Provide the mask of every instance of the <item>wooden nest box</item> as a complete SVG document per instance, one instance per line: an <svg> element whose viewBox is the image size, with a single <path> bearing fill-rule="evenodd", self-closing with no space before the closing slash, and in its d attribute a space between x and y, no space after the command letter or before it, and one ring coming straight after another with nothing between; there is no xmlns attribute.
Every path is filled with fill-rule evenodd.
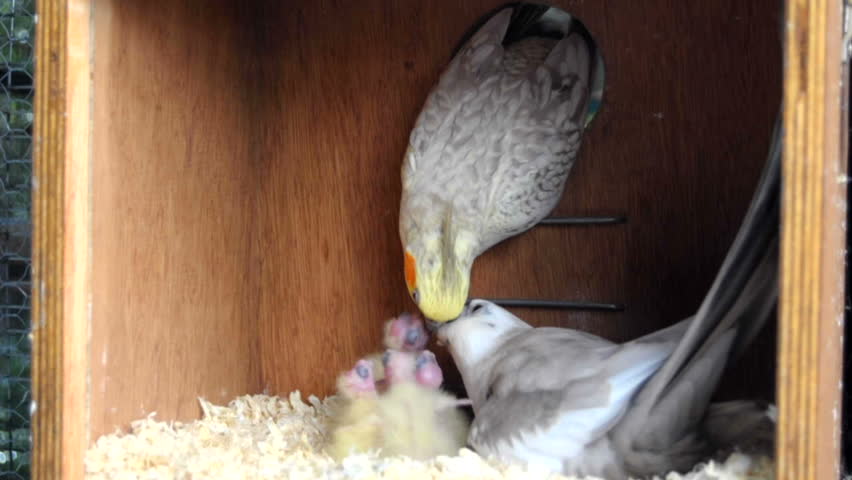
<svg viewBox="0 0 852 480"><path fill-rule="evenodd" d="M83 452L95 439L155 410L162 419L190 420L199 416L198 396L222 403L247 392L331 394L335 376L360 356L378 348L382 321L414 307L405 291L398 225L401 162L416 115L464 32L501 1L218 1L45 0L39 3L36 138L35 144L34 479L81 479ZM618 341L632 338L691 315L705 294L741 222L765 160L775 116L783 98L784 142L781 286L776 338L774 323L724 383L720 396L759 395L779 403L778 479L832 478L838 465L838 425L843 297L843 256L846 168L841 113L841 2L815 1L692 2L657 0L635 2L557 0L556 4L578 17L595 37L607 65L603 107L589 128L557 215L623 214L628 222L615 226L536 228L490 250L474 267L471 296L614 301L626 306L619 314L519 309L518 314L534 323L580 328Z"/></svg>

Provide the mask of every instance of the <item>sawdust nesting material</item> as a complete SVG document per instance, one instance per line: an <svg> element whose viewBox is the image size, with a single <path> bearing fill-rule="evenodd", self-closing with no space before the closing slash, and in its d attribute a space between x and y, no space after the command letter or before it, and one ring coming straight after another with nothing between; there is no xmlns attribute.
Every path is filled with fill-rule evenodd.
<svg viewBox="0 0 852 480"><path fill-rule="evenodd" d="M86 453L86 480L112 480L293 479L460 479L520 479L581 480L573 477L551 474L538 470L484 459L471 450L461 449L456 457L441 456L425 462L403 457L382 458L375 453L348 456L341 462L336 462L323 452L330 412L339 398L333 396L321 401L312 395L305 404L297 390L288 399L264 395L249 395L236 398L227 406L216 406L200 398L204 418L188 423L156 421L153 414L132 423L130 432L102 436ZM720 462L709 461L684 476L672 473L659 479L665 480L770 480L774 478L772 462L765 457L755 458L735 452Z"/></svg>

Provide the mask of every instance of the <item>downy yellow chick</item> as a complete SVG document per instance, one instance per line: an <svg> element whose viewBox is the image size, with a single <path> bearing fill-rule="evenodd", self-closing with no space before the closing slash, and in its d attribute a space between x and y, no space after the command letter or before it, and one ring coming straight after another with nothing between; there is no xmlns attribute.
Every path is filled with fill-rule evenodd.
<svg viewBox="0 0 852 480"><path fill-rule="evenodd" d="M380 420L377 408L377 394L372 362L366 359L361 359L356 364L354 368L339 377L337 383L338 392L344 402L332 413L331 435L329 443L326 448L329 455L338 460L352 453L364 453L368 451L377 449L380 436Z"/></svg>
<svg viewBox="0 0 852 480"><path fill-rule="evenodd" d="M416 314L411 314L406 312L386 322L384 328L384 346L389 349L412 352L420 351L424 349L429 339L429 333L426 328L421 317Z"/></svg>
<svg viewBox="0 0 852 480"><path fill-rule="evenodd" d="M441 371L432 352L424 351L417 353L387 350L384 357L388 386L388 391L378 398L377 408L381 430L382 454L387 456L402 455L423 460L439 455L456 455L459 449L465 446L469 423L464 413L455 408L464 403L438 389L443 379Z"/></svg>

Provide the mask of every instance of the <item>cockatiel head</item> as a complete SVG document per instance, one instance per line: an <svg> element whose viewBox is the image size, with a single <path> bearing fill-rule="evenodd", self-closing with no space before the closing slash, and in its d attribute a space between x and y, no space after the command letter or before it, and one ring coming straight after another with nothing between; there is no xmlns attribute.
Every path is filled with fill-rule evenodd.
<svg viewBox="0 0 852 480"><path fill-rule="evenodd" d="M439 344L446 345L451 352L454 358L466 359L466 363L476 364L489 355L505 336L519 329L531 328L531 326L508 311L489 301L474 298L467 306L459 318L440 327L437 334Z"/></svg>
<svg viewBox="0 0 852 480"><path fill-rule="evenodd" d="M387 348L396 350L409 351L418 351L423 349L428 342L429 338L429 334L421 318L417 315L404 313L386 322L384 330L384 343Z"/></svg>
<svg viewBox="0 0 852 480"><path fill-rule="evenodd" d="M468 297L471 269L475 257L473 237L462 233L451 238L443 227L438 232L432 233L423 232L422 236L410 235L417 239L405 246L404 261L405 281L411 297L426 317L435 321L443 322L456 318L461 311Z"/></svg>
<svg viewBox="0 0 852 480"><path fill-rule="evenodd" d="M504 340L522 330L531 329L531 326L506 310L491 302L479 299L475 299L470 301L461 316L455 320L442 325L437 332L438 343L447 347L450 352L468 390L468 393L476 406L481 399L480 383L482 370Z"/></svg>
<svg viewBox="0 0 852 480"><path fill-rule="evenodd" d="M337 383L338 390L341 394L350 398L371 396L376 394L376 385L372 362L366 359L359 359L353 368L340 376Z"/></svg>

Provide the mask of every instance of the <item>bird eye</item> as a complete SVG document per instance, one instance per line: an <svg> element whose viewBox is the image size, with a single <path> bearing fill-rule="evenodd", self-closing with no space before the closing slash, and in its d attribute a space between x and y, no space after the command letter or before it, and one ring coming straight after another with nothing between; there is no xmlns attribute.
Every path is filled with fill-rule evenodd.
<svg viewBox="0 0 852 480"><path fill-rule="evenodd" d="M415 365L417 369L428 363L434 358L434 354L431 354L431 352L425 351L418 356Z"/></svg>
<svg viewBox="0 0 852 480"><path fill-rule="evenodd" d="M359 377L363 379L367 379L369 375L369 371L367 367L364 365L358 365L356 368L356 372Z"/></svg>
<svg viewBox="0 0 852 480"><path fill-rule="evenodd" d="M484 307L484 305L480 303L475 303L477 304L474 304L471 310L471 313L476 313L483 309Z"/></svg>
<svg viewBox="0 0 852 480"><path fill-rule="evenodd" d="M414 345L418 342L420 338L420 334L419 330L415 329L409 329L405 336L405 343L409 345Z"/></svg>
<svg viewBox="0 0 852 480"><path fill-rule="evenodd" d="M417 289L416 289L412 291L411 296L415 304L419 304L420 297Z"/></svg>

